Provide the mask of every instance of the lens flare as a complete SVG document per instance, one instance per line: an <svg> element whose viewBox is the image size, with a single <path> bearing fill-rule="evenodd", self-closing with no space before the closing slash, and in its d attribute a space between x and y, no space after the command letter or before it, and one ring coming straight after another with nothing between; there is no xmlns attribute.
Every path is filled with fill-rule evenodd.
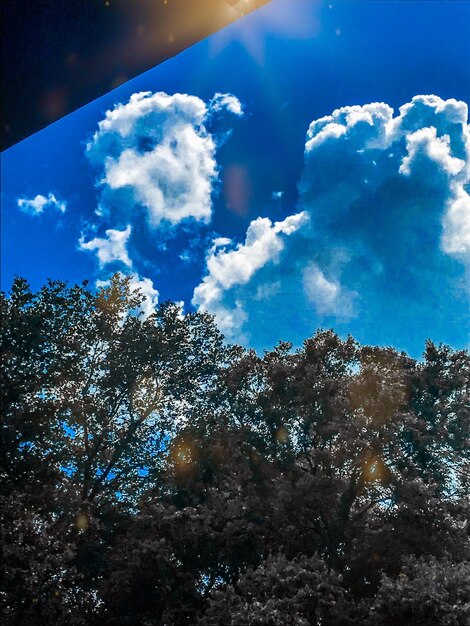
<svg viewBox="0 0 470 626"><path fill-rule="evenodd" d="M176 441L173 445L171 451L171 458L176 472L181 473L187 472L192 467L197 456L197 449L188 439L182 439Z"/></svg>
<svg viewBox="0 0 470 626"><path fill-rule="evenodd" d="M87 514L83 512L81 512L76 516L75 525L78 530L84 531L88 528L89 524L89 518Z"/></svg>
<svg viewBox="0 0 470 626"><path fill-rule="evenodd" d="M223 181L223 191L227 207L230 211L239 216L246 216L249 211L250 199L252 192L252 188L250 180L248 168L242 165L231 165L225 169Z"/></svg>
<svg viewBox="0 0 470 626"><path fill-rule="evenodd" d="M252 57L262 66L264 62L266 51L266 40L271 36L289 39L307 39L315 37L319 30L318 8L320 4L319 0L313 3L313 11L309 12L309 18L305 20L305 13L293 10L290 4L291 0L272 0L264 10L263 6L255 12L249 20L238 23L236 29L227 28L220 32L218 37L213 37L210 42L212 56L216 56L222 52L234 42L241 43ZM245 15L261 4L252 0L236 0L227 7L227 11L230 15L229 19L234 20Z"/></svg>
<svg viewBox="0 0 470 626"><path fill-rule="evenodd" d="M287 431L285 427L281 426L277 432L276 435L277 441L281 444L287 443L289 439L288 431Z"/></svg>

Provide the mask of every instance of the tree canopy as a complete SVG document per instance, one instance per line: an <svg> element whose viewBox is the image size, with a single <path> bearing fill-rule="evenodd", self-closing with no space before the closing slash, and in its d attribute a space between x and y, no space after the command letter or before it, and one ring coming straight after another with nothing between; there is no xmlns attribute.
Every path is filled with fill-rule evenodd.
<svg viewBox="0 0 470 626"><path fill-rule="evenodd" d="M296 351L286 342L263 354L225 343L211 316L196 312L184 313L178 305L166 301L146 318L140 309L144 296L131 290L129 280L117 275L95 294L84 285L70 287L62 282L50 282L34 294L24 279L16 279L9 294L1 295L2 368L1 373L1 609L5 625L103 625L108 626L265 625L269 626L439 624L456 626L470 624L470 491L470 353L427 342L421 361L389 347L362 346L350 337L343 339L331 330L320 330Z"/></svg>

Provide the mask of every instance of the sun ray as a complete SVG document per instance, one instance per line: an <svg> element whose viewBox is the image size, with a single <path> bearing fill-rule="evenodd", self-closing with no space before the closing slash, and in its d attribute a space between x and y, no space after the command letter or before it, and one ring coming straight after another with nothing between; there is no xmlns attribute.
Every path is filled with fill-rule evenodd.
<svg viewBox="0 0 470 626"><path fill-rule="evenodd" d="M253 59L263 66L266 52L266 39L271 36L284 38L307 39L315 37L319 30L319 16L318 7L322 4L320 0L311 1L312 9L307 20L299 18L299 12L294 11L287 0L273 0L266 6L260 8L246 20L239 22L236 29L226 28L210 40L210 52L212 57L217 56L233 43L237 42L243 45ZM228 3L227 10L233 20L242 17L253 10L254 0L235 0ZM305 12L301 15L305 19Z"/></svg>

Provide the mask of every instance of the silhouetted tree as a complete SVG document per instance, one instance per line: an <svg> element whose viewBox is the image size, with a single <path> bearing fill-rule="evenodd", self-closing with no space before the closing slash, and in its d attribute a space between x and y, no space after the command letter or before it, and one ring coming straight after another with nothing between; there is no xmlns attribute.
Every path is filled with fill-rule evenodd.
<svg viewBox="0 0 470 626"><path fill-rule="evenodd" d="M225 345L210 315L182 312L176 304L163 303L147 319L140 311L142 295L131 290L129 280L116 275L108 286L94 294L85 287L52 282L33 294L24 280L16 280L9 295L2 294L2 399L1 464L2 533L1 602L5 624L147 625L218 624L317 625L470 624L468 565L470 553L469 526L470 355L428 342L421 362L391 348L364 346L329 331L320 331L297 350L285 342L261 356L251 350Z"/></svg>

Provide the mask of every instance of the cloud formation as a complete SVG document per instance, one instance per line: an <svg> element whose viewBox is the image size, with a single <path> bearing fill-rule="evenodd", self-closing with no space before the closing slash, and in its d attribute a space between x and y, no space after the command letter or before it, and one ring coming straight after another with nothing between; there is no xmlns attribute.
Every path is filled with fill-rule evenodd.
<svg viewBox="0 0 470 626"><path fill-rule="evenodd" d="M385 103L343 107L311 123L307 133L303 170L299 185L299 212L283 222L300 215L308 216L288 237L284 235L271 263L255 261L272 257L255 255L249 243L264 220L255 220L249 227L245 244L240 244L232 251L212 249L207 258L207 274L194 293L193 303L214 314L229 338L245 341L249 338L263 348L282 337L296 341L325 324L363 336L374 337L377 342L396 342L397 337L411 336L429 325L444 336L453 316L461 320L468 303L468 283L465 291L465 267L470 261L470 139L467 104L452 99L444 100L436 96L416 96L395 115L393 109ZM385 319L388 336L376 322ZM271 222L267 219L263 232L272 230Z"/></svg>
<svg viewBox="0 0 470 626"><path fill-rule="evenodd" d="M302 276L304 292L307 297L314 305L319 315L336 314L342 309L344 314L347 307L352 307L349 297L344 295L341 286L337 280L328 280L316 263L312 262L307 265L302 271Z"/></svg>
<svg viewBox="0 0 470 626"><path fill-rule="evenodd" d="M312 122L308 131L305 152L305 167L300 186L301 201L308 204L318 220L336 220L340 211L346 213L352 206L358 214L358 204L375 193L381 194L392 184L408 198L396 198L393 203L397 206L409 200L414 192L424 218L431 212L438 213L442 226L440 244L443 251L450 254L470 254L470 240L468 202L469 198L467 189L470 179L470 136L467 105L454 99L444 100L436 96L417 96L400 108L398 116L394 117L392 108L382 103L339 108L330 115ZM425 195L434 196L432 209ZM343 208L333 209L334 202L340 202Z"/></svg>
<svg viewBox="0 0 470 626"><path fill-rule="evenodd" d="M243 116L243 109L240 101L234 95L225 93L216 93L210 102L208 108L208 112L210 115L222 113L226 111L233 114L237 116Z"/></svg>
<svg viewBox="0 0 470 626"><path fill-rule="evenodd" d="M65 213L68 204L62 200L58 200L53 193L49 193L47 197L43 195L39 194L30 199L26 198L20 198L17 200L17 204L21 211L33 216L38 216L42 214L45 209L51 209L59 211L61 213Z"/></svg>
<svg viewBox="0 0 470 626"><path fill-rule="evenodd" d="M291 216L280 222L272 223L270 219L260 217L250 223L247 231L245 243L236 245L232 250L233 242L227 238L216 238L207 256L207 274L200 285L195 288L192 303L201 309L215 315L220 328L229 338L234 338L248 317L243 302L246 296L243 289L262 268L279 264L280 256L286 245L286 239L304 225L308 219L307 214L302 212ZM259 297L263 298L270 293L262 294L262 285L260 285Z"/></svg>
<svg viewBox="0 0 470 626"><path fill-rule="evenodd" d="M138 310L143 313L143 319L147 318L154 313L159 300L159 293L157 289L156 290L153 283L150 278L140 276L136 274L131 274L129 277L129 285L132 292L140 292L144 299ZM96 280L96 288L101 288L109 286L111 280ZM120 276L124 276L121 272Z"/></svg>
<svg viewBox="0 0 470 626"><path fill-rule="evenodd" d="M131 268L132 263L129 257L127 249L127 243L131 234L131 226L129 225L123 231L111 229L105 230L106 237L102 238L96 237L86 242L83 235L80 237L79 244L80 249L84 251L95 251L101 268L108 263L116 262L120 262Z"/></svg>
<svg viewBox="0 0 470 626"><path fill-rule="evenodd" d="M87 156L100 173L99 184L101 192L99 215L105 215L112 211L126 216L127 221L136 207L143 207L151 227L158 227L163 221L174 226L189 218L206 224L211 220L212 206L211 194L218 175L216 160L216 140L207 128L207 122L224 111L236 116L242 116L242 108L238 99L229 94L218 94L207 104L199 98L191 95L143 92L133 94L128 102L107 111L91 141L87 144Z"/></svg>

